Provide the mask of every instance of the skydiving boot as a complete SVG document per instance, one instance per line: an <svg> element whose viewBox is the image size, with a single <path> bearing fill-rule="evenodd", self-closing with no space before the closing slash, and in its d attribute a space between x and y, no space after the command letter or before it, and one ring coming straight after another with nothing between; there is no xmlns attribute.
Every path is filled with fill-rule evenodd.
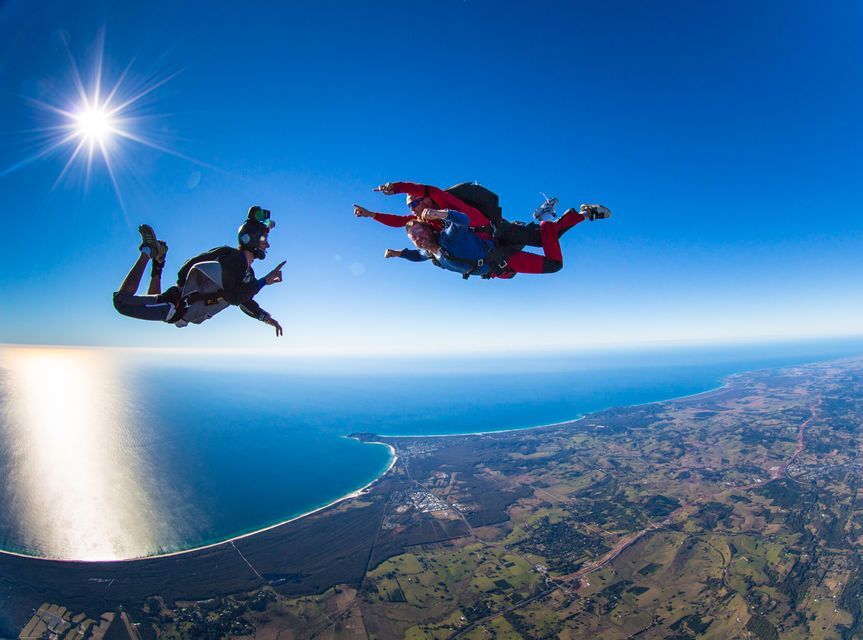
<svg viewBox="0 0 863 640"><path fill-rule="evenodd" d="M150 257L152 261L152 268L154 272L160 272L164 266L168 246L164 241L158 240L152 227L146 224L139 225L139 232L142 238L142 242L139 248L142 253L147 253Z"/></svg>
<svg viewBox="0 0 863 640"><path fill-rule="evenodd" d="M542 194L546 201L536 209L533 214L533 218L538 222L550 221L556 219L557 215L555 211L555 207L558 202L558 198L549 198Z"/></svg>
<svg viewBox="0 0 863 640"><path fill-rule="evenodd" d="M605 206L597 204L581 204L579 211L588 221L592 221L600 219L606 219L611 217L611 211Z"/></svg>
<svg viewBox="0 0 863 640"><path fill-rule="evenodd" d="M151 277L160 277L165 264L168 247L167 243L161 240L156 240L159 246L158 257L152 258L151 263Z"/></svg>

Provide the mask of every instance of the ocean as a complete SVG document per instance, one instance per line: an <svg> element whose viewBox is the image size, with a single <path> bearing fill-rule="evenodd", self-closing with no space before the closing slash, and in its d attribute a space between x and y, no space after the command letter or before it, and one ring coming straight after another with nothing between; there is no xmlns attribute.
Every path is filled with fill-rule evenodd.
<svg viewBox="0 0 863 640"><path fill-rule="evenodd" d="M566 421L606 407L645 403L698 393L717 387L725 376L741 371L794 365L863 353L863 341L859 340L665 349L463 359L337 359L303 360L264 356L228 356L181 353L13 347L0 348L0 549L29 555L88 560L131 558L197 547L267 527L332 502L377 478L391 463L389 448L346 438L352 432L372 432L384 435L440 435L524 428Z"/></svg>

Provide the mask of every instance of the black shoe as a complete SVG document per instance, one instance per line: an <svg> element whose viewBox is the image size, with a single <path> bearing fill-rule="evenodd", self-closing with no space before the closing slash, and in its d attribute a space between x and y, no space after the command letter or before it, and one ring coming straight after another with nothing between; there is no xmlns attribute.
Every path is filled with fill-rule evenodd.
<svg viewBox="0 0 863 640"><path fill-rule="evenodd" d="M579 211L587 220L592 221L600 219L606 219L611 217L611 211L605 206L597 204L582 204Z"/></svg>
<svg viewBox="0 0 863 640"><path fill-rule="evenodd" d="M151 277L160 277L165 265L165 260L168 247L164 241L157 241L160 246L161 254L160 258L151 260Z"/></svg>
<svg viewBox="0 0 863 640"><path fill-rule="evenodd" d="M149 254L154 263L158 263L164 266L168 246L164 241L158 240L152 227L146 224L139 225L139 232L142 238L142 242L139 248L142 252L145 247L149 249Z"/></svg>

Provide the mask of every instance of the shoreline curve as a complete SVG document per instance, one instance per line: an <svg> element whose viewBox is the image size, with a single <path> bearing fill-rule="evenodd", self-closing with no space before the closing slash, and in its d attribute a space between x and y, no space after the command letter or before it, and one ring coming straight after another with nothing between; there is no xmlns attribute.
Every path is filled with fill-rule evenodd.
<svg viewBox="0 0 863 640"><path fill-rule="evenodd" d="M390 452L390 462L382 472L363 486L326 504L267 526L203 545L162 553L124 558L89 560L40 556L0 549L0 555L12 556L28 560L57 563L81 564L128 563L174 557L193 553L227 544L266 532L322 511L350 499L360 496L389 473L399 460L394 447L388 443L375 440L367 440L363 443L386 446ZM555 427L578 423L590 414L619 406L614 405L559 422L497 430L444 434L406 435L374 434L378 437L406 439L411 438L436 438L482 436ZM750 371L732 372L724 376L718 386L695 393L654 400L642 403L618 405L622 407L632 407L684 400L721 391L729 387L728 378ZM765 369L754 369L751 371L769 370Z"/></svg>

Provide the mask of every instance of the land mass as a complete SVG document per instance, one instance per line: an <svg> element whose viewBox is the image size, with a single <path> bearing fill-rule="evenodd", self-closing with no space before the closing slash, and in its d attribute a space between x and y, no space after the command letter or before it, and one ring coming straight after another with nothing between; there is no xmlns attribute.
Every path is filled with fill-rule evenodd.
<svg viewBox="0 0 863 640"><path fill-rule="evenodd" d="M245 538L174 556L118 562L59 562L0 554L0 634L18 634L43 604L61 604L69 619L122 611L128 632L145 638L254 637L261 638L585 638L863 638L863 502L860 498L863 409L863 359L733 375L722 389L684 399L601 411L574 422L529 430L446 437L396 438L354 433L354 438L391 444L399 459L389 472L361 494L303 518Z"/></svg>

